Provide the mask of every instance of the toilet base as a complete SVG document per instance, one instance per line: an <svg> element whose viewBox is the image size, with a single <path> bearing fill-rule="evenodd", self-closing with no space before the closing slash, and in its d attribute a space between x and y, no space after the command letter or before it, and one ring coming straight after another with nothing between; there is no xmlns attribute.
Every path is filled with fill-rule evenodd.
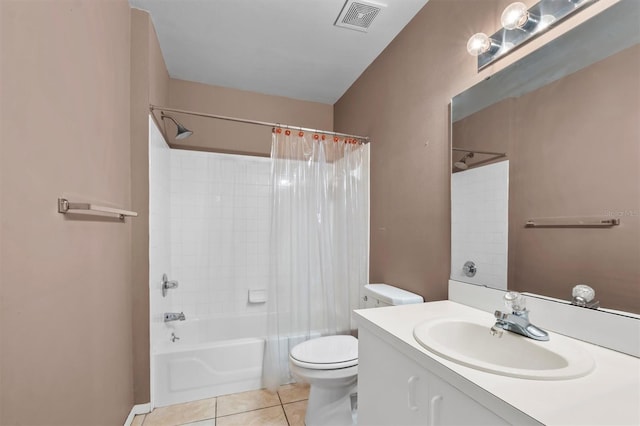
<svg viewBox="0 0 640 426"><path fill-rule="evenodd" d="M305 419L305 426L351 426L356 424L357 402L356 403L357 382L350 386L337 388L335 387L322 387L317 385L311 384L309 397Z"/></svg>
<svg viewBox="0 0 640 426"><path fill-rule="evenodd" d="M333 370L317 370L302 368L290 362L290 371L296 379L302 382L309 383L310 391L305 419L305 426L351 426L356 424L357 403L356 399L357 385L357 366Z"/></svg>

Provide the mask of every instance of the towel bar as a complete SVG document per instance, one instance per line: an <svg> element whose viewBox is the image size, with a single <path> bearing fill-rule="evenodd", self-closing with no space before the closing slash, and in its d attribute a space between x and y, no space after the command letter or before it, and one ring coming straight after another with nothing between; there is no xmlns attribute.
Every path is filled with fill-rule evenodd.
<svg viewBox="0 0 640 426"><path fill-rule="evenodd" d="M620 225L620 219L616 218L606 217L553 217L551 218L536 218L528 220L525 225L527 227L608 227Z"/></svg>
<svg viewBox="0 0 640 426"><path fill-rule="evenodd" d="M90 203L80 203L70 202L64 198L58 198L58 212L64 214L72 212L75 210L84 211L92 211L117 215L122 221L126 216L135 217L139 216L137 212L97 205Z"/></svg>

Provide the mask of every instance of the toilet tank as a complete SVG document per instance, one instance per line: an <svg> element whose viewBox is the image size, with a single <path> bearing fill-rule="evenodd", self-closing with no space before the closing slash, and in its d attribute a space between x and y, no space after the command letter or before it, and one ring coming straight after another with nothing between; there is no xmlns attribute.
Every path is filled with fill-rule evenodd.
<svg viewBox="0 0 640 426"><path fill-rule="evenodd" d="M370 308L420 303L424 302L423 297L414 293L392 286L385 284L368 284L364 286L364 308Z"/></svg>

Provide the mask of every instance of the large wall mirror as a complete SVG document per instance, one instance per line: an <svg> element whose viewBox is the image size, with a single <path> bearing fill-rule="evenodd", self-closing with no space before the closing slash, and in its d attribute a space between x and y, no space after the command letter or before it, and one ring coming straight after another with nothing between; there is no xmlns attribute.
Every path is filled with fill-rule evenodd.
<svg viewBox="0 0 640 426"><path fill-rule="evenodd" d="M623 0L496 74L452 99L452 254L451 279L485 286L531 293L571 301L573 287L580 284L592 286L602 309L640 314L640 25L640 1Z"/></svg>

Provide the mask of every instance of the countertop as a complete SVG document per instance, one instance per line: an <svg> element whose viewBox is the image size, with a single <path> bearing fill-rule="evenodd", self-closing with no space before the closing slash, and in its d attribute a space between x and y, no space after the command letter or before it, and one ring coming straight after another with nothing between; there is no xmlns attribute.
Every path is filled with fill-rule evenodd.
<svg viewBox="0 0 640 426"><path fill-rule="evenodd" d="M581 346L593 356L596 365L594 370L584 377L567 380L533 380L514 378L488 373L458 364L441 357L422 347L413 337L413 328L422 322L433 318L446 317L464 318L487 323L488 330L495 321L492 314L451 301L439 301L420 304L356 310L359 326L367 328L382 337L390 337L392 341L399 340L407 344L395 347L423 364L428 369L436 361L447 369L437 374L450 381L448 376L455 373L545 425L640 425L640 359L578 340L573 341ZM551 340L558 333L549 332Z"/></svg>

